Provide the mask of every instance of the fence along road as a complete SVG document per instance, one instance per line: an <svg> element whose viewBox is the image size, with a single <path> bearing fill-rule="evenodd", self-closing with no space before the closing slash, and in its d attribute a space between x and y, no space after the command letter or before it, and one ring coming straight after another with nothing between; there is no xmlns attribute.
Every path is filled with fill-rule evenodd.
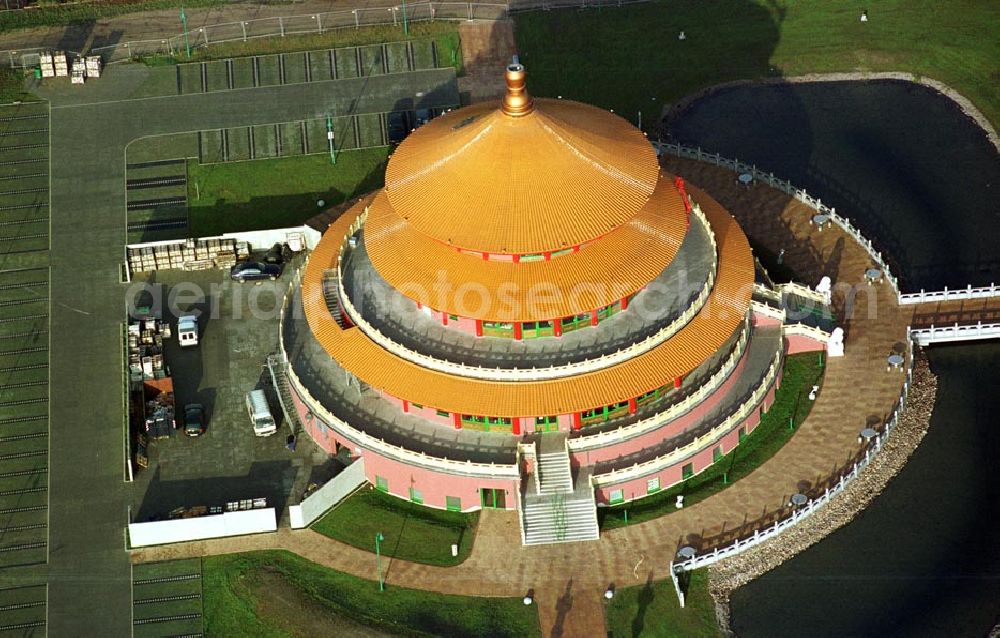
<svg viewBox="0 0 1000 638"><path fill-rule="evenodd" d="M282 7L287 14L252 18L277 9L253 4L251 9L234 6L209 10L189 9L187 41L192 48L204 48L219 43L307 34L321 34L332 30L391 25L402 28L404 12L409 23L439 20L457 21L504 20L514 13L549 9L614 7L645 2L650 0L516 0L510 3L438 2L397 3L374 0L362 7L323 12L329 3L307 1L290 8ZM0 37L0 64L17 68L28 68L38 64L38 53L55 49L101 55L105 62L116 62L142 55L182 53L186 44L175 10L163 12L148 12L111 18L83 34L69 27L44 30L35 29ZM228 19L207 20L220 13Z"/></svg>
<svg viewBox="0 0 1000 638"><path fill-rule="evenodd" d="M127 494L123 478L121 371L120 330L123 288L119 281L125 242L125 146L140 136L279 122L292 118L317 117L335 105L345 113L354 99L357 113L390 111L399 95L427 94L458 102L453 68L408 74L250 89L253 99L241 99L234 91L52 107L52 164L61 168L52 178L52 340L52 387L61 389L54 394L51 408L49 626L51 636L78 635L81 627L101 627L104 636L130 635L129 560L124 550Z"/></svg>

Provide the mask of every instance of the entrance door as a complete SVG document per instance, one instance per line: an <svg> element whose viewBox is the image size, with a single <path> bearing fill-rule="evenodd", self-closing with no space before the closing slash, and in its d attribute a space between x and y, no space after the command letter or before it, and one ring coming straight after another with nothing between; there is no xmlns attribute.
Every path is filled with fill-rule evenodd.
<svg viewBox="0 0 1000 638"><path fill-rule="evenodd" d="M556 416L549 416L545 417L536 417L535 430L537 432L554 432L558 431L558 420Z"/></svg>
<svg viewBox="0 0 1000 638"><path fill-rule="evenodd" d="M481 503L482 508L499 509L506 509L505 498L505 492L503 489L489 488L480 488Z"/></svg>

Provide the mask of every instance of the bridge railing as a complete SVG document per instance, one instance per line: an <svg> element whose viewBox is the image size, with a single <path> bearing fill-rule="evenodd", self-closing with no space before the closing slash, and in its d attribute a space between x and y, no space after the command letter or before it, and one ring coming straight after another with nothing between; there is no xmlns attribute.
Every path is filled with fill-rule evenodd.
<svg viewBox="0 0 1000 638"><path fill-rule="evenodd" d="M754 529L752 533L736 539L727 545L717 547L706 553L682 560L672 560L670 566L672 572L683 572L707 566L726 558L736 555L752 547L777 536L782 532L807 518L829 502L849 485L871 461L882 448L899 421L905 410L905 404L912 384L913 366L913 337L908 326L906 342L907 346L905 379L897 403L883 429L865 444L864 451L850 467L838 475L836 481L829 487L825 488L823 494L766 527Z"/></svg>
<svg viewBox="0 0 1000 638"><path fill-rule="evenodd" d="M910 305L931 302L941 302L957 300L1000 298L1000 287L992 282L989 286L977 287L969 285L965 288L953 289L944 288L943 290L927 292L922 289L917 293L903 293L899 295L899 304L904 305Z"/></svg>
<svg viewBox="0 0 1000 638"><path fill-rule="evenodd" d="M1000 323L982 323L981 321L971 325L961 325L957 323L950 326L938 326L932 325L927 328L914 328L911 332L920 345L927 345L938 342L950 342L983 339L991 339L1000 337Z"/></svg>

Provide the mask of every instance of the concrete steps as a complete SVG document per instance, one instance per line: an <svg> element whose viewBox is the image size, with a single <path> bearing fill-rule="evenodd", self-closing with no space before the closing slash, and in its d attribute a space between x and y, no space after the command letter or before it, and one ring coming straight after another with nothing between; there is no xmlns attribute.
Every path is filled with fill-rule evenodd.
<svg viewBox="0 0 1000 638"><path fill-rule="evenodd" d="M595 540L599 538L599 532L596 507L590 482L590 472L584 469L580 473L578 490L574 487L569 455L565 437L555 435L545 438L537 453L533 476L529 475L524 483L530 486L523 498L521 517L524 543L528 545L578 541Z"/></svg>

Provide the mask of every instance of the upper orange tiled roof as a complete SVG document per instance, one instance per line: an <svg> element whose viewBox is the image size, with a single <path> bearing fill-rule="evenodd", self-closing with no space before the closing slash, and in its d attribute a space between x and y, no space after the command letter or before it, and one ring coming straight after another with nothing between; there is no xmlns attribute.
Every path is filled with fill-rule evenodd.
<svg viewBox="0 0 1000 638"><path fill-rule="evenodd" d="M529 254L562 249L600 237L636 216L652 193L657 180L658 164L653 150L647 139L626 120L596 107L565 100L535 99L531 111L515 117L504 113L496 103L482 103L445 114L413 133L391 156L386 172L385 189L393 208L417 230L450 246L492 253Z"/></svg>

